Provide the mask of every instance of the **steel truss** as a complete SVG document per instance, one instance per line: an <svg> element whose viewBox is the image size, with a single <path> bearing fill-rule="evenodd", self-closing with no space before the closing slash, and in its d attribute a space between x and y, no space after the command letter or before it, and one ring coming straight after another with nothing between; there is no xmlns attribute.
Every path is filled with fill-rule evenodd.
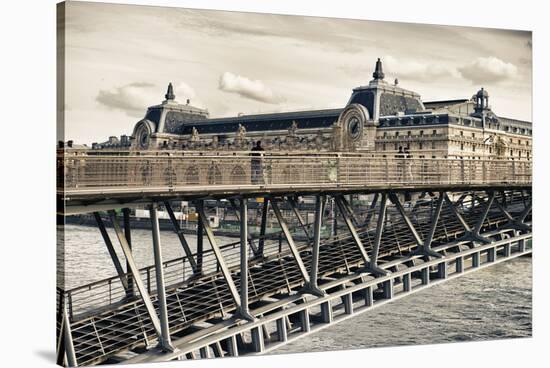
<svg viewBox="0 0 550 368"><path fill-rule="evenodd" d="M114 211L109 211L110 220L126 260L127 268L124 272L99 213L94 213L98 227L111 256L123 294L121 302L89 312L82 318L73 318L74 292L60 298L61 331L58 343L58 360L70 364L98 362L120 351L150 343L151 332L158 342L158 346L130 361L185 359L265 353L293 340L356 314L453 277L531 252L531 198L530 191L499 193L492 191L463 193L457 195L451 192L440 192L428 201L429 209L423 210L400 200L400 193L387 190L375 193L363 222L343 193L320 193L314 196L315 206L313 229L306 227L294 195L265 196L262 207L260 232L257 248L248 230L248 198L230 198L240 221L239 257L228 256L224 246L219 245L206 216L203 199L194 200L198 214L197 251L194 255L178 225L168 200L164 203L193 274L177 284L167 283L158 226L157 203L149 207L152 226L152 241L155 261L156 291L143 281L143 270L138 269L133 258L128 217L124 210L124 232ZM333 200L349 233L323 240L322 231L325 204ZM288 247L278 249L264 237L269 206L273 211ZM138 340L128 344L105 341L101 334L110 330L103 320L110 320L112 328L123 328ZM306 238L304 242L297 242L280 208L282 201L287 201ZM211 331L179 335L181 331L199 321L211 321ZM211 248L204 250L202 238L204 232ZM219 320L232 310L234 314L229 319ZM88 353L93 348L97 345L97 353Z"/></svg>

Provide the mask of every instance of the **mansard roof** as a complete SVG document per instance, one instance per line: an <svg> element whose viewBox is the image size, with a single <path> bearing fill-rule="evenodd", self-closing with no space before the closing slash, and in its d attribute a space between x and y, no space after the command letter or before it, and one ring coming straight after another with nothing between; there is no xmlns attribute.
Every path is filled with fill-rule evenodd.
<svg viewBox="0 0 550 368"><path fill-rule="evenodd" d="M196 128L199 134L228 134L237 132L240 123L249 132L284 130L288 130L295 121L298 129L302 129L329 128L336 122L343 108L331 109L302 111L247 115L243 115L234 117L207 119L186 123L180 134L191 134L193 127Z"/></svg>

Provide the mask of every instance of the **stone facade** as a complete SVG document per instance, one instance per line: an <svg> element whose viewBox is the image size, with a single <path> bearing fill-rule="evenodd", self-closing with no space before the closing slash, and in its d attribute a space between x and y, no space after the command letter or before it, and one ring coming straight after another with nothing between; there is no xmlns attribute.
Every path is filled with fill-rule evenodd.
<svg viewBox="0 0 550 368"><path fill-rule="evenodd" d="M265 151L302 151L323 152L332 151L355 152L371 152L391 157L395 156L400 147L408 148L413 157L423 158L457 158L472 159L493 158L532 159L532 127L530 122L499 117L490 109L488 92L482 88L469 99L423 102L419 94L399 87L397 79L393 85L385 81L381 62L378 58L372 80L367 85L354 88L346 106L339 109L320 110L251 115L223 118L210 118L207 110L193 107L188 99L186 104L177 103L171 83L162 103L148 108L145 117L136 124L131 138L120 139L118 146L115 137L106 142L92 145L96 149L121 149L148 150L152 149L248 151L260 140Z"/></svg>

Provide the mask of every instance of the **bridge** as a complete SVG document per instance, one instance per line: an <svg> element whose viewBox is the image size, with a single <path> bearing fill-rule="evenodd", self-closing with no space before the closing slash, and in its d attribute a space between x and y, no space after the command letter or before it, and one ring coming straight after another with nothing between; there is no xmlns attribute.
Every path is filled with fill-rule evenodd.
<svg viewBox="0 0 550 368"><path fill-rule="evenodd" d="M70 289L58 287L58 363L72 366L122 362L140 362L263 354L296 339L399 298L471 272L532 252L531 197L532 161L504 160L471 160L390 158L377 154L343 153L263 153L253 156L248 152L123 151L97 152L73 150L58 155L58 211L60 215L92 213L113 262L115 276ZM154 265L138 269L132 253L130 209L144 206L149 209L153 239ZM221 245L208 220L208 203L229 202L240 222L239 241ZM184 257L164 261L158 223L158 208L168 211ZM196 247L187 240L171 208L175 201L190 201L198 214ZM261 198L261 221L258 234L250 233L248 204ZM265 234L268 213L277 220L279 236ZM299 202L313 203L314 213L312 224L305 219ZM369 200L368 205L358 206L352 201L360 196ZM323 223L332 223L330 234L322 233ZM120 261L114 247L119 246L126 258ZM108 226L113 228L116 239L109 238Z"/></svg>

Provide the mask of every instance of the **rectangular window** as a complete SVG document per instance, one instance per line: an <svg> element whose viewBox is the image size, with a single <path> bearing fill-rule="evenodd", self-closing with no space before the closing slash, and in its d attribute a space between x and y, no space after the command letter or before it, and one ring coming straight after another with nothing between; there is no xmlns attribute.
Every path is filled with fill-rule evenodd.
<svg viewBox="0 0 550 368"><path fill-rule="evenodd" d="M398 137L399 136L399 132L395 132L395 137Z"/></svg>
<svg viewBox="0 0 550 368"><path fill-rule="evenodd" d="M437 130L433 130L432 133L432 135L436 135L437 134Z"/></svg>
<svg viewBox="0 0 550 368"><path fill-rule="evenodd" d="M460 136L461 136L465 135L463 133L465 132L461 131L460 132Z"/></svg>
<svg viewBox="0 0 550 368"><path fill-rule="evenodd" d="M420 134L419 132L420 136L423 136L423 132L424 134L423 130L420 130Z"/></svg>
<svg viewBox="0 0 550 368"><path fill-rule="evenodd" d="M419 145L419 149L422 150L423 148L423 143L420 142Z"/></svg>
<svg viewBox="0 0 550 368"><path fill-rule="evenodd" d="M411 134L411 131L408 131L407 133L407 137L408 135L410 138Z"/></svg>

